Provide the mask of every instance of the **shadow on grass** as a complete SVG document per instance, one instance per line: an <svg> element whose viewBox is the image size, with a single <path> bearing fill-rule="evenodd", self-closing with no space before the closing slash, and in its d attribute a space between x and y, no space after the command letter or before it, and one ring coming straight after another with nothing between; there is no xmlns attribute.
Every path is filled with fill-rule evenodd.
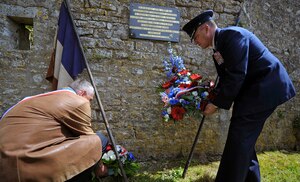
<svg viewBox="0 0 300 182"><path fill-rule="evenodd" d="M190 181L197 182L214 182L214 177L209 171L211 170L203 170L193 169L194 167L199 165L199 161L195 160L192 160L191 164L185 179L182 178L183 169L185 165L186 161L182 159L176 159L178 160L160 161L153 161L141 162L141 168L137 175L128 178L128 182L192 182ZM100 180L100 182L123 182L123 178L119 176L115 177L116 176L110 176Z"/></svg>
<svg viewBox="0 0 300 182"><path fill-rule="evenodd" d="M183 179L182 178L166 179L152 177L148 175L137 175L139 176L129 177L128 180L130 182L174 182L187 181ZM214 178L208 175L203 175L203 176L197 179L191 180L194 182L214 182ZM123 182L123 179L120 177L106 177L108 178L101 179L100 182Z"/></svg>
<svg viewBox="0 0 300 182"><path fill-rule="evenodd" d="M150 161L144 162L141 169L137 175L129 178L128 179L129 182L213 182L218 170L219 161L214 162L202 163L197 160L193 160L190 165L187 172L185 179L182 178L183 168L185 161L178 159L173 161ZM261 173L265 181L289 181L298 182L300 178L299 172L300 170L299 163L300 155L299 151L289 151L282 150L278 151L266 151L258 153L258 157L261 163ZM103 182L122 182L122 178L111 177L107 177Z"/></svg>
<svg viewBox="0 0 300 182"><path fill-rule="evenodd" d="M215 179L212 177L208 175L203 175L203 177L201 177L198 179L193 182L214 182Z"/></svg>

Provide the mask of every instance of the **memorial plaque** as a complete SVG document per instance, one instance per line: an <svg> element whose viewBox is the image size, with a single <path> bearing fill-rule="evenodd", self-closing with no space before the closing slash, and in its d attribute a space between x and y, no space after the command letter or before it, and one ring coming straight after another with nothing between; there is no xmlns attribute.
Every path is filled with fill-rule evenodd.
<svg viewBox="0 0 300 182"><path fill-rule="evenodd" d="M179 21L180 17L180 13L178 9L174 8L165 7L159 6L154 6L143 4L135 3L131 3L130 6L130 37L144 39L159 40L175 42L179 42L179 37L180 23Z"/></svg>

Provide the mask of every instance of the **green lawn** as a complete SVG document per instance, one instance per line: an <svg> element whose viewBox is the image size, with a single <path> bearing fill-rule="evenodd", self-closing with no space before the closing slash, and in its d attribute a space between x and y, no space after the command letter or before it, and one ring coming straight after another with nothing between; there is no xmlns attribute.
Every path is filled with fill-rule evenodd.
<svg viewBox="0 0 300 182"><path fill-rule="evenodd" d="M278 152L267 152L263 153L258 156L261 166L262 181L265 182L299 182L300 180L300 153L294 153L280 152L276 151Z"/></svg>
<svg viewBox="0 0 300 182"><path fill-rule="evenodd" d="M300 153L298 152L274 151L276 152L265 152L258 154L258 157L260 162L261 170L262 182L300 182ZM141 171L141 173L133 177L129 178L129 181L138 182L176 182L213 182L218 168L219 162L214 162L204 165L198 165L194 160L188 169L185 179L181 178L185 161L181 161L179 165L169 168L166 167L164 170L151 172ZM162 164L156 163L154 165L158 166Z"/></svg>

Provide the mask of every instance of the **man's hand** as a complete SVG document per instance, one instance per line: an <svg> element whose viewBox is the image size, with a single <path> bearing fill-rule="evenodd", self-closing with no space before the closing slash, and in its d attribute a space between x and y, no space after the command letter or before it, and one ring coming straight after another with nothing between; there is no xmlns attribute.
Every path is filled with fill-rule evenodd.
<svg viewBox="0 0 300 182"><path fill-rule="evenodd" d="M208 105L206 106L204 112L202 113L206 116L211 115L216 111L218 107L211 103L208 103L210 104L206 104Z"/></svg>
<svg viewBox="0 0 300 182"><path fill-rule="evenodd" d="M105 165L100 161L96 164L98 165L95 167L95 171L94 171L96 176L99 177L104 177L108 176L108 167Z"/></svg>

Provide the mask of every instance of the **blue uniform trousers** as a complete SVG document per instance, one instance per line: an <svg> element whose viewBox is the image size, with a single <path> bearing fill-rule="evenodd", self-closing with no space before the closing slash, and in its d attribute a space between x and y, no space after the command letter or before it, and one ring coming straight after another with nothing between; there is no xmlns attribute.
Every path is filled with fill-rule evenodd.
<svg viewBox="0 0 300 182"><path fill-rule="evenodd" d="M260 182L260 174L259 165L256 154L255 149L255 144L263 128L265 122L268 117L274 112L275 108L266 111L248 115L232 117L225 146L219 168L216 178L215 182Z"/></svg>

